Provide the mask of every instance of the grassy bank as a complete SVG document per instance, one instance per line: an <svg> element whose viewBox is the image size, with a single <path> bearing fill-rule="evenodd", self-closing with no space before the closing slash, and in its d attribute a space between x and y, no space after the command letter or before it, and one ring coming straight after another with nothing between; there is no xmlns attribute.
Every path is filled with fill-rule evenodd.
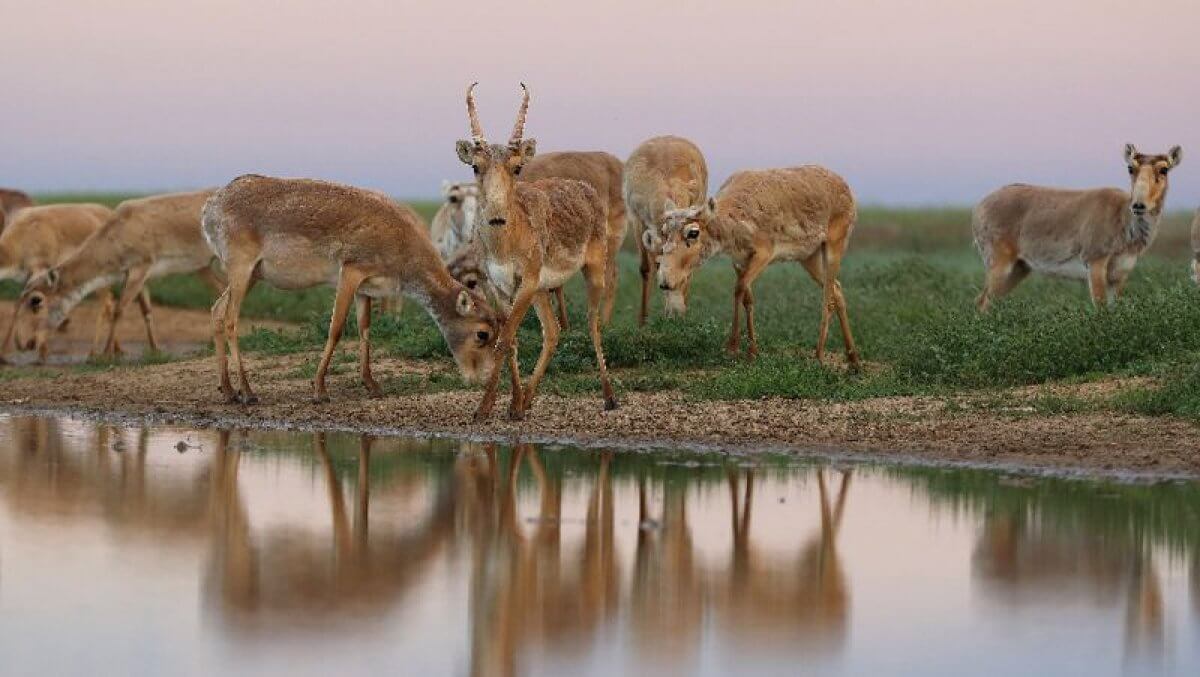
<svg viewBox="0 0 1200 677"><path fill-rule="evenodd" d="M1171 214L1151 254L1140 262L1122 300L1106 312L1092 310L1082 283L1034 277L985 317L975 312L973 302L981 285L982 267L970 244L969 209L889 209L864 207L842 274L854 333L868 368L857 375L839 366L818 364L812 359L820 304L818 289L798 265L781 264L768 268L755 287L761 357L754 362L722 352L731 317L733 273L727 261L719 258L700 270L693 282L688 315L681 319L664 319L656 289L652 322L642 329L633 322L641 286L634 253L623 251L616 317L605 333L605 352L623 390L678 388L697 398L752 399L766 396L828 400L852 400L889 395L940 394L1132 375L1155 376L1153 383L1101 403L1065 403L1063 407L1106 406L1141 412L1200 418L1200 371L1194 368L1200 348L1200 293L1188 279L1188 214ZM272 353L313 352L313 362L326 331L332 292L326 289L284 293L259 284L246 303L245 315L298 322L297 330L257 333L244 342L248 349ZM440 362L445 367L432 382L391 384L393 393L422 387L459 388L442 336L420 309L410 302L398 315L379 318L373 328L374 343L387 355ZM597 390L591 344L586 334L583 284L577 278L566 287L572 328L564 334L545 387L564 394ZM196 280L181 278L156 282L151 288L159 304L207 308L211 294ZM523 364L532 366L541 336L532 312L519 337ZM841 350L841 336L834 322L829 349L832 355ZM437 207L434 202L415 204L428 218Z"/></svg>

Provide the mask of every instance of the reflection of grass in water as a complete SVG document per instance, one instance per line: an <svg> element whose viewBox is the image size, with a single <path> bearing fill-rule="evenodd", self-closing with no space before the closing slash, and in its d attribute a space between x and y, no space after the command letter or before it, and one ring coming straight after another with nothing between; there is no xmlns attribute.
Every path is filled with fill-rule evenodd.
<svg viewBox="0 0 1200 677"><path fill-rule="evenodd" d="M887 475L911 483L922 490L935 505L971 515L1008 514L1036 519L1038 524L1062 532L1096 537L1126 549L1149 546L1164 546L1178 553L1200 552L1200 484L1192 482L1166 482L1151 484L1132 484L1044 478L1020 481L996 472L969 470L898 468L886 470Z"/></svg>

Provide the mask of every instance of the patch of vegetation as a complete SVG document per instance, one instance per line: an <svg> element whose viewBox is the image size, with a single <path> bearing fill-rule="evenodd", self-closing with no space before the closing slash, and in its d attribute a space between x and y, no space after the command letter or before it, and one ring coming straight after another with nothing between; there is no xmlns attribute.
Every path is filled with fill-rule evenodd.
<svg viewBox="0 0 1200 677"><path fill-rule="evenodd" d="M665 318L658 289L653 289L651 319L645 327L635 325L641 284L634 253L622 253L615 321L603 331L606 357L621 391L677 389L699 398L736 399L779 397L824 400L857 400L880 396L925 394L940 395L1061 381L1084 381L1116 375L1145 374L1165 379L1163 387L1135 392L1114 406L1146 413L1193 415L1194 381L1175 375L1181 356L1200 355L1200 295L1189 279L1185 259L1189 214L1168 214L1153 252L1139 263L1123 298L1107 310L1093 310L1082 283L1034 276L985 316L975 312L974 301L982 283L982 266L970 243L970 209L959 207L900 209L864 206L841 274L853 330L867 368L860 374L812 359L821 305L820 290L798 264L771 266L754 285L760 358L753 362L723 352L732 319L733 270L719 258L694 275L686 317ZM333 292L323 288L288 293L260 283L244 302L243 317L293 321L297 328L281 331L258 329L241 340L243 349L275 355L319 350L324 344ZM570 329L563 333L545 385L546 391L567 394L590 392L597 388L592 344L587 331L583 281L577 277L566 285ZM449 365L450 353L439 330L421 308L410 302L398 313L375 317L371 335L377 354ZM161 305L208 309L213 293L196 278L180 276L154 282L151 293ZM532 312L518 334L519 359L528 372L541 348L540 326ZM1102 405L1077 399L1040 395L1023 405L1044 413L1068 413ZM456 378L437 385L406 376L393 388L464 387ZM87 199L112 204L128 196L45 195L42 200ZM834 320L826 350L833 356L842 350L841 332ZM428 220L437 209L438 202L412 203ZM346 337L356 334L353 316L346 326ZM0 293L17 293L12 284L0 287ZM299 370L315 370L315 358Z"/></svg>
<svg viewBox="0 0 1200 677"><path fill-rule="evenodd" d="M1174 415L1200 421L1200 362L1193 361L1189 366L1180 366L1172 375L1165 377L1160 384L1152 386L1133 389L1116 395L1113 403L1117 408L1134 413L1150 415Z"/></svg>

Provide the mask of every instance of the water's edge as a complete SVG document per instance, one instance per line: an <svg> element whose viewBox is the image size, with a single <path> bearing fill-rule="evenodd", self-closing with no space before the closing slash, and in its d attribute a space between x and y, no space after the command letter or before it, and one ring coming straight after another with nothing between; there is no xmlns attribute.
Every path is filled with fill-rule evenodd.
<svg viewBox="0 0 1200 677"><path fill-rule="evenodd" d="M984 470L1017 475L1090 481L1105 480L1131 484L1200 480L1198 473L1150 471L1050 463L1041 464L1011 460L981 461L973 459L934 458L905 452L873 451L849 451L826 445L758 444L739 443L727 444L700 442L668 438L654 439L607 438L588 436L533 434L461 434L431 431L401 426L382 426L350 422L334 423L228 415L215 416L153 411L141 412L117 411L78 406L22 405L0 404L0 413L29 416L68 416L85 420L119 424L154 424L177 425L206 429L229 428L312 432L321 431L425 439L443 439L503 443L528 443L544 445L567 445L590 450L613 450L629 453L680 451L723 454L734 457L747 457L773 454L823 462L956 469Z"/></svg>

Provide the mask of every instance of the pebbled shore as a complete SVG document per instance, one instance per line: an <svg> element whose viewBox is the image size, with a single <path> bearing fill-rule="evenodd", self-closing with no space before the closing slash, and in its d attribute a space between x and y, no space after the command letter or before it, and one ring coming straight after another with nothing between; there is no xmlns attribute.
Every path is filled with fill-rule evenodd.
<svg viewBox="0 0 1200 677"><path fill-rule="evenodd" d="M690 401L678 392L622 393L620 409L604 413L598 395L574 398L540 395L526 422L507 422L503 399L491 421L477 425L470 420L479 392L457 391L392 395L368 400L351 364L330 378L331 403L311 404L311 388L302 368L313 355L251 356L246 364L263 403L249 407L220 403L211 358L192 358L160 365L121 367L100 371L65 370L31 375L9 374L0 397L0 407L11 412L60 412L112 418L144 418L203 426L314 428L379 433L470 437L477 439L568 443L588 447L721 449L737 453L769 451L847 458L945 463L1077 474L1137 477L1200 477L1200 427L1186 421L1105 412L1043 416L1020 404L1020 391L1014 391L1014 407L973 406L972 396L883 398L851 403L821 403L773 398L748 402ZM392 359L376 359L376 377L384 384L428 370L429 365ZM1104 388L1103 383L1062 388Z"/></svg>

